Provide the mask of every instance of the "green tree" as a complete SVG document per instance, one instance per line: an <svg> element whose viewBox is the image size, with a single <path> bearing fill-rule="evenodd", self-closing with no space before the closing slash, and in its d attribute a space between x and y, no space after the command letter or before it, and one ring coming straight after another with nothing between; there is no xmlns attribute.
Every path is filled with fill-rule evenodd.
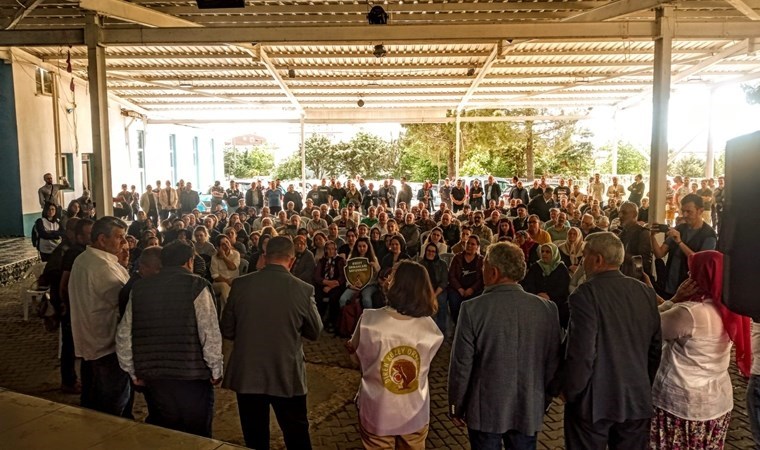
<svg viewBox="0 0 760 450"><path fill-rule="evenodd" d="M235 148L225 148L224 153L224 160L225 176L233 178L250 178L258 176L269 176L274 168L274 157L270 148L264 145L262 146L256 146L248 150L241 151Z"/></svg>
<svg viewBox="0 0 760 450"><path fill-rule="evenodd" d="M725 175L725 151L720 154L718 158L715 159L714 170L715 177L716 176L720 176Z"/></svg>
<svg viewBox="0 0 760 450"><path fill-rule="evenodd" d="M339 159L337 149L328 138L322 135L311 135L304 143L305 147L306 165L316 178L320 178L340 175L340 167L341 163Z"/></svg>
<svg viewBox="0 0 760 450"><path fill-rule="evenodd" d="M646 173L650 171L649 159L644 156L641 151L635 148L631 143L619 141L617 144L618 159L617 166L617 174L633 174ZM601 150L608 150L610 154L600 169L603 173L612 173L612 149L610 144L601 148Z"/></svg>
<svg viewBox="0 0 760 450"><path fill-rule="evenodd" d="M754 86L750 85L742 85L742 89L744 90L746 98L747 103L752 104L760 104L760 84Z"/></svg>
<svg viewBox="0 0 760 450"><path fill-rule="evenodd" d="M704 176L705 170L705 161L694 155L689 155L671 162L668 166L668 175L673 176L677 175L693 177L700 177Z"/></svg>
<svg viewBox="0 0 760 450"><path fill-rule="evenodd" d="M359 132L349 142L340 146L340 160L342 163L342 174L352 177L358 175L369 178L378 178L380 174L386 170L386 163L385 159L390 151L391 146L390 143L375 135L364 132Z"/></svg>
<svg viewBox="0 0 760 450"><path fill-rule="evenodd" d="M301 179L301 157L300 152L291 155L275 167L275 177L282 180L293 179Z"/></svg>

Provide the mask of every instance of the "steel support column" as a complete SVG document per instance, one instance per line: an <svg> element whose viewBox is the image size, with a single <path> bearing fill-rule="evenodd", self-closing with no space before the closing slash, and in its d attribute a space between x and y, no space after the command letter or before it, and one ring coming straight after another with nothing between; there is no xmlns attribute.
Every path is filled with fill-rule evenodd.
<svg viewBox="0 0 760 450"><path fill-rule="evenodd" d="M96 203L96 212L99 217L113 214L113 202L111 172L111 160L107 89L106 82L106 51L100 40L102 20L98 15L88 14L85 29L85 39L88 50L88 75L91 113L92 143L92 157L94 173L91 189L93 199Z"/></svg>
<svg viewBox="0 0 760 450"><path fill-rule="evenodd" d="M705 177L710 178L714 176L715 159L713 125L714 114L713 110L715 106L715 89L711 89L709 95L708 113L707 122L707 145L706 152Z"/></svg>
<svg viewBox="0 0 760 450"><path fill-rule="evenodd" d="M460 111L456 111L455 130L455 164L454 173L456 178L459 178L460 157L461 143L461 120Z"/></svg>
<svg viewBox="0 0 760 450"><path fill-rule="evenodd" d="M656 10L655 45L653 91L653 108L651 138L651 166L649 183L650 199L650 209L649 220L653 223L663 223L665 216L665 191L667 172L668 144L668 126L671 73L671 61L672 41L674 30L674 20L672 7L661 7Z"/></svg>

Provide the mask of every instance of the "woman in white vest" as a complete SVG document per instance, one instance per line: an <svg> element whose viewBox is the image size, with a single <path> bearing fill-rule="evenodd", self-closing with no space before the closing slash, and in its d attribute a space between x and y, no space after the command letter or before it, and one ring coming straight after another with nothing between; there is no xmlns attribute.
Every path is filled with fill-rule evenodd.
<svg viewBox="0 0 760 450"><path fill-rule="evenodd" d="M33 236L33 244L35 244L40 254L40 261L47 262L51 254L61 241L65 233L58 220L58 209L56 204L52 203L46 203L41 217L36 220L34 225L36 237ZM34 242L35 238L38 242Z"/></svg>
<svg viewBox="0 0 760 450"><path fill-rule="evenodd" d="M426 270L420 264L409 261L401 261L394 268L389 280L387 296L388 307L365 310L347 347L358 358L362 372L362 379L357 399L359 413L361 438L366 449L386 449L391 448L424 449L429 426L430 412L430 397L428 379L430 364L443 341L443 335L431 317L437 311L437 301Z"/></svg>

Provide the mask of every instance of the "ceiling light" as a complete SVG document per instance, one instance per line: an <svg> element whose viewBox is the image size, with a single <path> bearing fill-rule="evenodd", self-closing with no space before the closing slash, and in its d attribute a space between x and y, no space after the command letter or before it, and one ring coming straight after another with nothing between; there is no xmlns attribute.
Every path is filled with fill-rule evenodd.
<svg viewBox="0 0 760 450"><path fill-rule="evenodd" d="M193 87L193 86L192 82L188 81L181 81L179 82L179 86L180 88L189 89Z"/></svg>
<svg viewBox="0 0 760 450"><path fill-rule="evenodd" d="M467 72L467 76L473 76L475 73L475 68L469 68Z"/></svg>
<svg viewBox="0 0 760 450"><path fill-rule="evenodd" d="M385 49L384 45L380 44L374 46L373 54L376 58L380 58L386 55L387 54L387 50Z"/></svg>
<svg viewBox="0 0 760 450"><path fill-rule="evenodd" d="M296 73L294 69L290 68L289 70L288 68L288 74L289 78L294 78L296 77Z"/></svg>
<svg viewBox="0 0 760 450"><path fill-rule="evenodd" d="M359 99L357 103L358 108L359 107L363 107L365 105L365 101L364 103L363 99Z"/></svg>
<svg viewBox="0 0 760 450"><path fill-rule="evenodd" d="M378 5L374 5L371 9L367 15L367 20L370 25L383 25L387 24L388 19L388 15L382 7Z"/></svg>

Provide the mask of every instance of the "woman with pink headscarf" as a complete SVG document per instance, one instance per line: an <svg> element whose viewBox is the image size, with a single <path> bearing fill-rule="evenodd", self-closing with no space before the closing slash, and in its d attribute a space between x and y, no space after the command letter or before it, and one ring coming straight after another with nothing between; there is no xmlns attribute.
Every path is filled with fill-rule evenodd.
<svg viewBox="0 0 760 450"><path fill-rule="evenodd" d="M689 278L681 285L672 301L672 307L661 313L663 346L661 363L652 388L655 412L650 429L650 449L688 449L695 450L723 448L733 406L733 391L728 371L732 344L736 347L736 364L743 375L748 376L751 367L750 322L748 318L733 313L724 306L722 299L723 255L716 251L701 251L688 258Z"/></svg>

